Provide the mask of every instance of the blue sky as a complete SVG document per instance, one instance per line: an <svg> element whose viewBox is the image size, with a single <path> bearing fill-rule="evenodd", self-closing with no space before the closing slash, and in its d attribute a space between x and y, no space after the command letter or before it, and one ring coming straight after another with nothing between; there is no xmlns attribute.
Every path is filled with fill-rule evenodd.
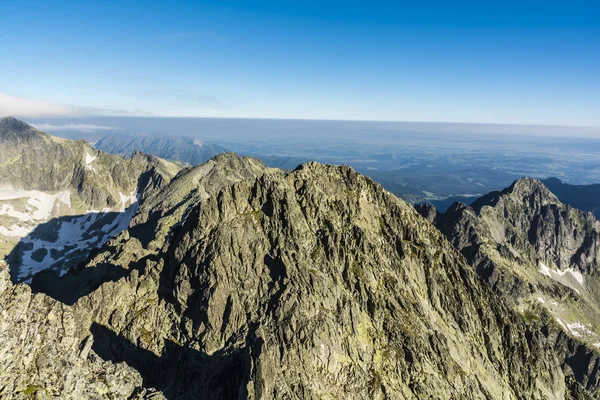
<svg viewBox="0 0 600 400"><path fill-rule="evenodd" d="M168 116L388 120L600 126L600 2L554 1L351 2L137 1L2 1L0 16L0 112L33 117L50 116L141 115Z"/></svg>

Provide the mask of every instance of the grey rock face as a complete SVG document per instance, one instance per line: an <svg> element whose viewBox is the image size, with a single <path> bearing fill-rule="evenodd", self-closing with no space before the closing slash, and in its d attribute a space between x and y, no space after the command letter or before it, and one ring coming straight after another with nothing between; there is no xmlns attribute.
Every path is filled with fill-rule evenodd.
<svg viewBox="0 0 600 400"><path fill-rule="evenodd" d="M597 305L600 297L599 267L600 263L600 224L592 215L565 205L540 182L533 179L525 178L517 181L510 187L501 192L491 193L474 202L470 207L456 202L445 214L438 214L428 206L419 207L419 212L426 218L433 222L465 257L483 280L508 301L526 318L536 320L548 325L546 333L561 358L563 367L587 386L597 386L599 377L598 350L600 343L600 310Z"/></svg>
<svg viewBox="0 0 600 400"><path fill-rule="evenodd" d="M468 207L457 202L444 214L431 214L426 205L418 211L434 223L463 254L471 264L483 273L494 260L495 256L507 261L529 265L538 270L540 263L561 272L568 270L587 275L595 275L600 265L600 224L592 215L562 204L541 182L529 178L525 178L515 182L512 186L501 192L495 192L481 198Z"/></svg>
<svg viewBox="0 0 600 400"><path fill-rule="evenodd" d="M110 155L96 150L83 141L75 141L59 138L37 130L26 124L13 118L0 119L0 187L51 192L66 190L73 190L87 207L99 209L116 206L119 202L119 192L128 194L137 188L142 175L156 174L155 179L167 180L178 171L179 167L153 156L136 153L125 158Z"/></svg>
<svg viewBox="0 0 600 400"><path fill-rule="evenodd" d="M509 241L529 258L540 260L548 265L554 265L560 269L573 268L589 275L600 267L600 254L598 250L600 225L592 215L564 205L539 181L528 178L517 180L510 188L498 194L494 193L480 199L472 204L472 209L481 214L483 207L488 206L494 209L494 215L489 214L488 219L495 217L498 223L504 219L505 225L515 229L505 229L502 237L500 232L495 233L497 241Z"/></svg>
<svg viewBox="0 0 600 400"><path fill-rule="evenodd" d="M562 203L570 205L575 208L585 211L589 211L593 213L596 218L600 218L600 184L578 185L574 185L562 182L556 178L549 178L542 181L561 201Z"/></svg>
<svg viewBox="0 0 600 400"><path fill-rule="evenodd" d="M97 151L84 142L61 139L37 130L21 121L11 118L0 119L0 258L7 257L14 280L28 280L38 271L48 269L62 273L86 259L91 249L99 247L111 237L126 229L139 204L162 187L179 171L179 167L158 158L138 153L123 158Z"/></svg>
<svg viewBox="0 0 600 400"><path fill-rule="evenodd" d="M597 390L595 383L563 368L551 341L535 322L526 323L501 297L495 295L435 227L422 219L413 208L350 168L307 163L290 172L267 168L257 160L225 154L197 167L183 171L161 190L149 197L140 208L129 229L105 245L84 267L67 274L61 282L79 290L66 302L42 293L32 295L29 286L0 279L0 349L0 396L24 399L27 393L46 398L53 394L65 398L266 398L529 399L590 398ZM77 283L80 276L87 285L95 281L93 289Z"/></svg>

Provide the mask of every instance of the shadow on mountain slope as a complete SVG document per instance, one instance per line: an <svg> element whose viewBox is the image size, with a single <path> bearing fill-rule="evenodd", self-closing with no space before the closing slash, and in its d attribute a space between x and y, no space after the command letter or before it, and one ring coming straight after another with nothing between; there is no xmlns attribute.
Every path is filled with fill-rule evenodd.
<svg viewBox="0 0 600 400"><path fill-rule="evenodd" d="M75 303L79 298L92 292L105 282L117 280L130 274L140 263L131 266L127 269L118 266L103 264L89 268L83 268L84 263L92 256L110 239L126 229L135 210L133 205L123 212L101 212L55 218L39 225L16 245L6 258L12 283L28 282L34 293L44 293L57 300L70 305ZM109 252L114 249L104 247Z"/></svg>
<svg viewBox="0 0 600 400"><path fill-rule="evenodd" d="M103 263L93 267L76 267L72 269L64 275L59 277L56 273L50 270L41 271L34 276L31 283L32 293L43 293L67 305L73 305L81 298L93 292L103 284L110 281L115 282L122 278L129 276L134 270L138 270L142 268L149 257L146 257L126 268L107 263ZM111 248L105 249L111 252Z"/></svg>
<svg viewBox="0 0 600 400"><path fill-rule="evenodd" d="M261 343L232 350L228 352L221 350L209 355L197 350L166 340L160 357L150 351L137 346L129 341L126 337L119 335L103 325L93 323L90 329L94 341L92 347L95 353L104 360L114 363L124 362L139 372L143 379L143 388L153 388L161 392L168 400L187 398L219 399L232 398L247 398L247 383L251 372L251 352L260 352Z"/></svg>

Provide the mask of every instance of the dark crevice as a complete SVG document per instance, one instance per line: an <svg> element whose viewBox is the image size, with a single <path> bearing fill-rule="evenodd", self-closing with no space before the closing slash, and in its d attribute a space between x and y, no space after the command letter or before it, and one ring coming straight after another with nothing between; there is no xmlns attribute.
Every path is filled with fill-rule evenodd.
<svg viewBox="0 0 600 400"><path fill-rule="evenodd" d="M271 280L268 285L269 291L273 292L269 300L267 311L268 316L272 314L279 303L279 301L286 288L285 280L287 277L287 269L280 256L275 257L268 254L264 258L264 264L268 268Z"/></svg>

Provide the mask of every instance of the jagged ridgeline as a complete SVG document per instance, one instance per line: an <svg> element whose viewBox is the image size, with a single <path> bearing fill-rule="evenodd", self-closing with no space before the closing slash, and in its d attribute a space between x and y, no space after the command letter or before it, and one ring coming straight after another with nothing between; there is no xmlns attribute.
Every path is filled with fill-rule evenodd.
<svg viewBox="0 0 600 400"><path fill-rule="evenodd" d="M556 332L549 335L551 340L558 342L566 341L571 344L562 347L567 354L564 367L580 375L585 384L592 387L598 384L600 336L600 222L589 212L584 212L563 204L541 181L523 177L501 192L493 192L475 201L470 208L457 202L445 213L438 215L433 207L425 205L419 207L419 211L440 229L475 269L481 278L510 303L525 319L537 321Z"/></svg>
<svg viewBox="0 0 600 400"><path fill-rule="evenodd" d="M126 229L140 202L167 183L179 171L178 167L166 161L139 153L123 158L97 151L83 141L74 141L58 138L37 130L23 122L13 118L0 119L0 257L8 256L13 280L29 280L39 270L51 269L60 274L67 272L68 268L86 259L91 249L99 247L111 237Z"/></svg>
<svg viewBox="0 0 600 400"><path fill-rule="evenodd" d="M149 193L134 214L128 228L103 245L86 262L59 278L52 274L37 274L30 285L12 283L5 268L0 275L0 398L137 399L583 399L597 398L598 385L589 379L590 372L564 368L567 343L552 340L548 325L522 317L505 297L493 291L440 232L409 205L350 168L307 163L290 172L268 168L257 159L223 153L204 164L182 171L163 186Z"/></svg>

